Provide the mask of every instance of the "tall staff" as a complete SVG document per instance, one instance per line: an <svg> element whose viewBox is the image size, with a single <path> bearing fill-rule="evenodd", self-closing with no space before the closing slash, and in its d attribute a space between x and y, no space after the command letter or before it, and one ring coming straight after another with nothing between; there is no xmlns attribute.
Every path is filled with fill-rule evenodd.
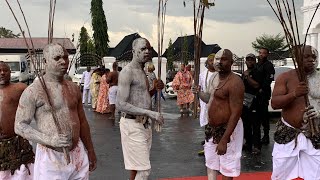
<svg viewBox="0 0 320 180"><path fill-rule="evenodd" d="M35 69L35 73L39 79L39 81L44 91L47 98L54 121L55 124L59 134L62 134L62 130L57 117L55 110L53 106L52 100L48 91L46 84L42 75L36 67L36 60L34 59L35 51L34 45L32 39L29 27L27 22L23 11L21 6L19 2L19 0L17 0L19 7L24 19L25 24L27 28L31 44L31 48L29 45L26 38L25 33L22 29L22 28L15 14L8 1L9 0L5 0L14 18L18 25L25 42L31 62L33 65ZM53 35L53 24L56 1L57 0L50 0L49 24L48 33L48 43L52 43ZM70 156L67 148L63 148L63 152L68 165L70 162Z"/></svg>
<svg viewBox="0 0 320 180"><path fill-rule="evenodd" d="M215 5L215 3L213 2L209 2L209 0L199 0L198 4L196 1L198 0L193 0L194 26L194 67L195 65L194 72L194 83L197 88L199 85L200 64L201 52L202 47L201 45L202 39L203 25L205 9ZM198 94L194 94L195 98L194 99L194 105L193 114L194 118L197 118L198 112Z"/></svg>
<svg viewBox="0 0 320 180"><path fill-rule="evenodd" d="M301 50L301 43L299 35L299 31L296 13L294 0L280 0L274 0L275 7L271 4L270 0L267 0L268 4L269 4L280 23L284 31L285 36L287 41L290 53L291 53L294 65L297 70L299 81L302 82L308 83L306 75L304 71L303 60L304 51L306 42L306 38L312 22L319 7L320 3L317 5L314 13L307 29L306 36L303 42L303 47ZM315 136L319 131L319 127L315 123L313 119L308 119L312 136ZM306 108L310 105L308 95L304 95Z"/></svg>
<svg viewBox="0 0 320 180"><path fill-rule="evenodd" d="M164 31L165 23L166 5L168 1L169 0L159 0L158 9L158 31L158 80L161 80L161 74L162 56L161 58L163 47L163 43ZM160 88L157 92L157 109L160 114L161 111L161 92ZM157 132L161 132L162 127L161 126L160 124L156 123L155 128Z"/></svg>

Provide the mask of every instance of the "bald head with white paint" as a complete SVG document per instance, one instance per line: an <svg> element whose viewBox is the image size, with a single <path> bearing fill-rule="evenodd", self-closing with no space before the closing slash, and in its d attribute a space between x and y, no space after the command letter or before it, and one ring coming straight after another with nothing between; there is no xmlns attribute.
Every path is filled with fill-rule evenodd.
<svg viewBox="0 0 320 180"><path fill-rule="evenodd" d="M306 45L303 50L303 46L300 47L303 52L303 60L304 70L306 74L311 74L316 71L316 69L319 63L318 51L313 47L309 45Z"/></svg>
<svg viewBox="0 0 320 180"><path fill-rule="evenodd" d="M55 79L57 78L59 79L63 78L64 74L66 74L68 67L69 64L68 53L64 47L60 44L56 43L53 43L48 45L44 48L43 52L45 63L46 76L48 76Z"/></svg>
<svg viewBox="0 0 320 180"><path fill-rule="evenodd" d="M135 61L139 63L143 63L143 64L151 60L151 56L152 50L150 43L147 39L143 38L138 38L133 41L132 48L133 57L132 61Z"/></svg>
<svg viewBox="0 0 320 180"><path fill-rule="evenodd" d="M231 72L231 67L233 63L233 53L228 49L223 49L219 51L218 51L215 56L215 62L217 66L217 71L221 74L227 73Z"/></svg>

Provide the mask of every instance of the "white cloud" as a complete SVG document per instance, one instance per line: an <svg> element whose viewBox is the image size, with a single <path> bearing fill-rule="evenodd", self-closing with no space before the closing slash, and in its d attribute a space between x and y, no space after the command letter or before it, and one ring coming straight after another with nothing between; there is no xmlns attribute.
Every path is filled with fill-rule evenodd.
<svg viewBox="0 0 320 180"><path fill-rule="evenodd" d="M208 44L218 43L222 48L228 48L234 52L240 57L254 50L251 47L251 42L264 33L269 34L277 34L283 32L279 24L265 2L253 0L230 0L226 1L222 0L217 0L217 5L213 8L207 11L205 21L203 36L203 41ZM104 2L104 9L108 25L109 38L111 47L117 45L124 36L133 33L137 32L142 36L148 38L156 50L157 48L157 1L151 0L109 0ZM80 28L85 25L91 35L90 0L84 0L70 1L58 1L55 20L54 33L54 37L70 37L74 33L77 42ZM165 28L164 51L167 46L170 37L173 41L178 37L186 34L190 35L193 34L193 22L191 4L184 8L181 0L168 1L166 24ZM33 37L47 37L49 1L37 0L20 1L21 2L28 20ZM5 3L2 1L0 4L1 25L12 30L17 34L19 31L15 22ZM16 4L13 0L11 4ZM14 10L18 10L16 6Z"/></svg>

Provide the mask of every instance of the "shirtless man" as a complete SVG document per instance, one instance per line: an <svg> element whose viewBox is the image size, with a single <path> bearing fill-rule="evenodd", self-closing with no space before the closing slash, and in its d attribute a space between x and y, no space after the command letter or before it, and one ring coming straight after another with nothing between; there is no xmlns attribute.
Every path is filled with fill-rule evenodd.
<svg viewBox="0 0 320 180"><path fill-rule="evenodd" d="M199 93L199 97L205 102L208 102L208 124L206 127L206 141L204 147L206 162L208 176L208 180L216 180L218 170L223 175L223 179L231 179L240 175L240 169L241 167L240 162L243 139L243 126L242 121L240 118L243 106L244 90L242 79L231 71L231 67L233 63L232 53L229 49L219 50L215 57L217 65L218 77L218 81L215 81L213 77L210 89L211 93Z"/></svg>
<svg viewBox="0 0 320 180"><path fill-rule="evenodd" d="M14 126L16 111L18 107L19 100L22 93L27 86L22 83L10 83L10 67L6 64L0 60L0 179L7 180L21 179L26 180L32 180L33 170L34 154L31 146L28 140L24 139L20 136L16 135L14 131Z"/></svg>
<svg viewBox="0 0 320 180"><path fill-rule="evenodd" d="M115 109L116 99L118 87L118 78L119 74L118 70L118 66L117 62L114 62L112 66L113 70L108 76L107 78L107 82L109 85L109 93L108 91L109 100L111 115L109 119L114 120L115 120Z"/></svg>
<svg viewBox="0 0 320 180"><path fill-rule="evenodd" d="M272 96L271 104L274 109L282 109L282 119L278 122L274 138L275 142L273 152L273 169L272 180L281 180L294 179L299 177L306 180L319 179L320 160L319 139L312 137L310 141L310 132L308 123L308 118L315 120L317 126L319 126L320 114L319 112L320 108L320 95L319 91L320 83L320 73L316 69L318 62L318 53L312 46L305 46L305 49L303 57L303 62L305 74L307 75L308 83L299 82L296 70L291 70L280 75L276 80ZM304 96L308 94L311 106L306 110Z"/></svg>
<svg viewBox="0 0 320 180"><path fill-rule="evenodd" d="M89 179L89 170L92 171L96 168L96 157L91 138L89 126L84 112L79 88L72 82L64 80L63 76L67 70L69 62L67 51L59 44L54 43L46 46L43 51L46 73L43 78L46 84L62 133L59 134L52 115L47 98L39 80L30 85L22 94L16 116L15 127L15 132L25 138L33 142L37 143L34 172L34 179L39 180L56 178L55 179ZM68 148L71 161L68 165L62 152L62 148ZM33 128L30 124L33 119L35 119L37 128Z"/></svg>
<svg viewBox="0 0 320 180"><path fill-rule="evenodd" d="M199 77L199 81L200 91L203 92L209 92L210 83L211 77L215 79L218 74L218 72L216 72L214 63L215 55L214 53L213 53L208 56L206 61L205 64L206 70L200 73ZM200 126L203 127L208 124L207 112L208 110L207 105L208 104L200 99L200 114L199 118ZM204 155L204 150L202 150L198 152L198 155ZM192 91L195 92L194 87L192 87ZM204 141L201 143L204 144Z"/></svg>
<svg viewBox="0 0 320 180"><path fill-rule="evenodd" d="M150 44L148 40L143 38L139 38L133 41L132 48L133 58L131 62L123 68L119 76L119 86L117 96L117 101L116 105L118 110L122 112L122 116L120 120L120 126L122 147L124 159L125 169L130 170L130 180L147 180L151 170L150 159L150 151L152 139L152 131L150 123L151 123L150 118L156 121L160 124L163 124L163 116L157 112L151 111L151 97L156 93L157 89L163 89L164 85L162 81L156 80L154 82L154 88L149 91L148 88L149 85L147 77L143 69L146 62L151 59L151 53L152 53Z"/></svg>

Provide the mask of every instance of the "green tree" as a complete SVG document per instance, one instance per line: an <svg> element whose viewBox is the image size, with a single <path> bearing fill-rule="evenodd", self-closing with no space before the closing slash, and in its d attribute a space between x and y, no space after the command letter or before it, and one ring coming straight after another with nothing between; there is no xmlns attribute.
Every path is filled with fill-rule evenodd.
<svg viewBox="0 0 320 180"><path fill-rule="evenodd" d="M263 47L268 48L270 52L281 51L285 50L289 47L288 46L286 42L285 36L282 36L280 33L276 35L270 35L264 34L261 36L256 38L256 41L252 42L252 46L256 51L260 51L258 50Z"/></svg>
<svg viewBox="0 0 320 180"><path fill-rule="evenodd" d="M21 35L20 33L16 34L15 34L10 30L3 27L0 27L0 38L17 38Z"/></svg>
<svg viewBox="0 0 320 180"><path fill-rule="evenodd" d="M78 40L79 44L78 44L77 48L79 48L80 54L83 55L87 53L90 53L95 54L95 48L93 39L89 36L87 29L84 27L82 27L80 31L79 39ZM95 66L96 64L95 60L89 56L81 56L80 62L81 66Z"/></svg>
<svg viewBox="0 0 320 180"><path fill-rule="evenodd" d="M174 59L173 58L174 54L174 50L172 44L172 40L170 37L167 51L167 72L168 70L173 71L174 69L173 63Z"/></svg>
<svg viewBox="0 0 320 180"><path fill-rule="evenodd" d="M87 43L87 48L88 52L94 54L95 52L95 47L94 42L92 38L90 38Z"/></svg>
<svg viewBox="0 0 320 180"><path fill-rule="evenodd" d="M92 27L94 32L93 35L96 52L96 53L102 57L107 55L109 47L108 42L109 44L108 28L106 19L105 14L103 8L103 1L101 0L92 0L91 3L91 7L90 12L91 10Z"/></svg>
<svg viewBox="0 0 320 180"><path fill-rule="evenodd" d="M83 54L89 52L88 49L88 41L90 40L90 36L89 35L86 28L84 27L82 27L80 31L79 39L78 42L79 42L78 46L80 49L80 54Z"/></svg>

